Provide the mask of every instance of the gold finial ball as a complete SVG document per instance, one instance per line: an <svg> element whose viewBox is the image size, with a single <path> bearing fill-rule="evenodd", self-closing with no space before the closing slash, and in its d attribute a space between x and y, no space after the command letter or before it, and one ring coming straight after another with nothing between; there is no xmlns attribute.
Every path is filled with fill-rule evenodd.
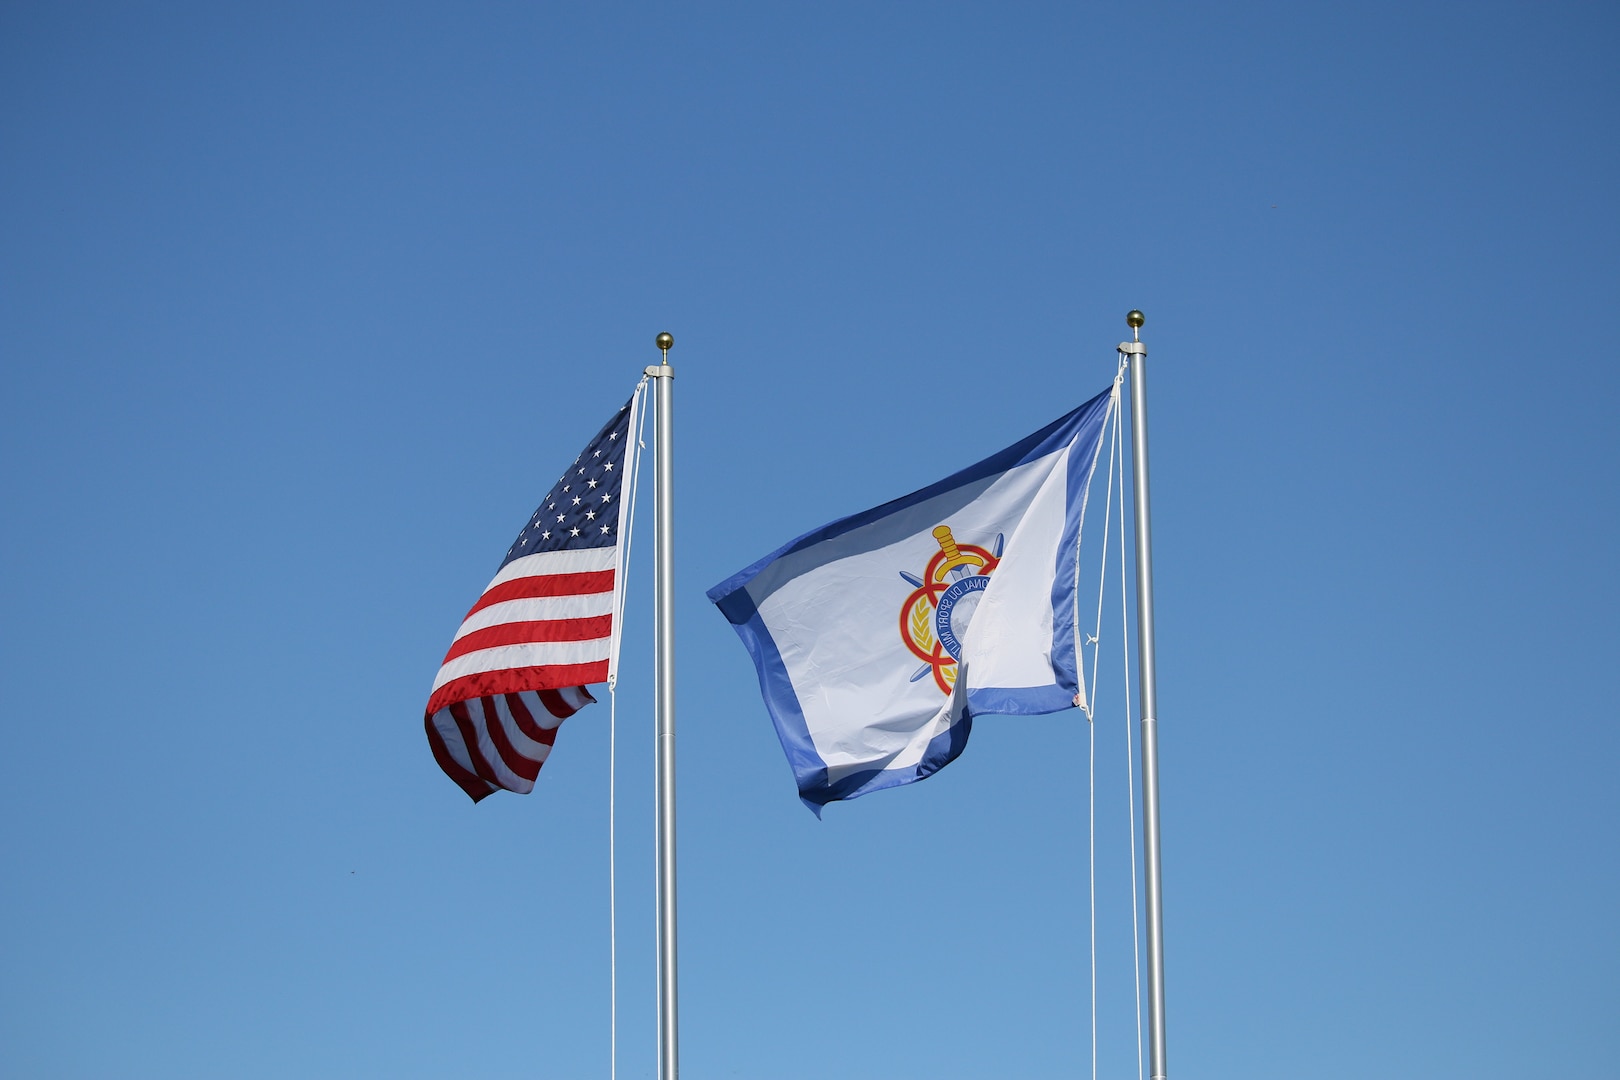
<svg viewBox="0 0 1620 1080"><path fill-rule="evenodd" d="M656 346L662 351L668 351L673 345L673 336L666 331L657 335L655 342Z"/></svg>
<svg viewBox="0 0 1620 1080"><path fill-rule="evenodd" d="M1145 323L1145 317L1142 310L1134 309L1127 313L1126 320L1128 325L1133 329L1140 329Z"/></svg>

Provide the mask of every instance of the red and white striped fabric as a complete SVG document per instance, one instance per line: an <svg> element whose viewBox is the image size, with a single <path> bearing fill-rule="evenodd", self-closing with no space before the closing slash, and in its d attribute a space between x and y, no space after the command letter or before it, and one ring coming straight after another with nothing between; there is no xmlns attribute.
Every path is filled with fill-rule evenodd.
<svg viewBox="0 0 1620 1080"><path fill-rule="evenodd" d="M585 685L607 681L614 641L624 465L636 400L633 396L561 477L507 553L506 560L462 622L435 679L424 719L432 753L443 771L475 801L501 789L527 794L551 751L560 722L594 699Z"/></svg>

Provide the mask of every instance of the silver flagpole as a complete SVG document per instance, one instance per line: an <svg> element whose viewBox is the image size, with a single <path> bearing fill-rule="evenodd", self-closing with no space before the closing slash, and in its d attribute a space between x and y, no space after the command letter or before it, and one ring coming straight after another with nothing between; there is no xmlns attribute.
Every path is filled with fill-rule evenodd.
<svg viewBox="0 0 1620 1080"><path fill-rule="evenodd" d="M1150 1074L1153 1080L1163 1080L1167 1077L1158 775L1156 683L1149 492L1149 469L1145 362L1148 350L1140 341L1140 329L1146 320L1141 310L1133 310L1126 315L1134 340L1118 345L1118 352L1129 359L1131 378L1133 477L1137 603L1139 687L1146 907L1147 918Z"/></svg>
<svg viewBox="0 0 1620 1080"><path fill-rule="evenodd" d="M673 368L667 362L673 339L667 332L658 334L655 343L662 353L662 364L644 369L655 385L656 452L655 515L655 594L656 639L655 683L657 807L656 897L658 938L658 1051L660 1080L676 1080L678 1073L678 1014L676 882L674 648L673 578L672 405Z"/></svg>

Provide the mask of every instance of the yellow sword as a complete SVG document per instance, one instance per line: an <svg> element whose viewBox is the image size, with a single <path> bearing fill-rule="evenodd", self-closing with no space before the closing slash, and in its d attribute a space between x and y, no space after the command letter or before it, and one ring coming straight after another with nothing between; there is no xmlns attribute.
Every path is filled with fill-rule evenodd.
<svg viewBox="0 0 1620 1080"><path fill-rule="evenodd" d="M943 581L948 573L952 581L959 580L970 573L973 567L984 567L985 560L975 555L963 553L959 550L949 525L940 525L933 530L932 534L938 543L946 558L943 564L935 574L935 581Z"/></svg>

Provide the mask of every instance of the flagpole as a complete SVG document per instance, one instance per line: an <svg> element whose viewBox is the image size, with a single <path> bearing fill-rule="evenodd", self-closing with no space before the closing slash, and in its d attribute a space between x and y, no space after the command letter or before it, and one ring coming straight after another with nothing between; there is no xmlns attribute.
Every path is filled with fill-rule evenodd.
<svg viewBox="0 0 1620 1080"><path fill-rule="evenodd" d="M1118 345L1118 352L1129 361L1131 376L1133 483L1137 600L1138 655L1146 910L1147 919L1150 1074L1153 1080L1166 1080L1166 1053L1161 864L1160 849L1155 646L1154 637L1145 359L1148 351L1140 341L1140 329L1146 320L1141 310L1133 310L1126 315L1134 340Z"/></svg>
<svg viewBox="0 0 1620 1080"><path fill-rule="evenodd" d="M645 374L653 380L655 395L655 655L655 696L657 811L656 894L658 941L658 1051L660 1080L676 1080L678 1073L678 1017L675 812L673 551L672 388L674 372L667 359L674 340L668 332L658 334L655 343L662 353L662 365L646 367Z"/></svg>

